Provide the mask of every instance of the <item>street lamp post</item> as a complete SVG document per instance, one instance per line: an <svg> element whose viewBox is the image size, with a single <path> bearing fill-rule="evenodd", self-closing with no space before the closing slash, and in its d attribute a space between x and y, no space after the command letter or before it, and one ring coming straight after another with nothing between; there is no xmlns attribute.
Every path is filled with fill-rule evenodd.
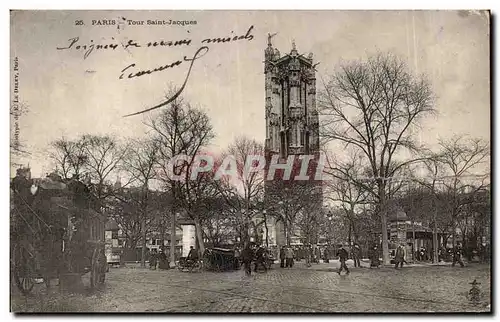
<svg viewBox="0 0 500 322"><path fill-rule="evenodd" d="M264 209L263 212L264 222L266 234L266 246L268 249L269 245L269 236L267 222L267 210Z"/></svg>
<svg viewBox="0 0 500 322"><path fill-rule="evenodd" d="M331 244L331 238L332 240L331 231L333 217L331 213L332 212L328 212L327 216L328 222L328 244Z"/></svg>
<svg viewBox="0 0 500 322"><path fill-rule="evenodd" d="M285 243L288 247L288 225L286 212L283 206L284 205L283 201L279 201L278 204L280 205L280 209L282 212L283 216L283 220L285 239Z"/></svg>

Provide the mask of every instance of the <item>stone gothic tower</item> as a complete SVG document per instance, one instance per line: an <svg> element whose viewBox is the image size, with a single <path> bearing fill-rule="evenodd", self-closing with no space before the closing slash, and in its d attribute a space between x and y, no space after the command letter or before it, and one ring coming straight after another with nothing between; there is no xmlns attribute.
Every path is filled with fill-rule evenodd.
<svg viewBox="0 0 500 322"><path fill-rule="evenodd" d="M315 97L316 93L316 79L312 52L306 56L299 54L294 41L289 54L281 56L279 50L273 47L271 40L273 36L269 35L267 47L265 51L264 71L265 77L265 109L266 129L265 152L267 171L274 156L279 155L279 163L287 163L290 157L294 157L294 162L292 178L299 173L301 166L300 155L310 155L314 156L309 165L307 173L312 179L318 164L320 148L319 141L319 120ZM275 211L285 211L288 205L296 203L296 195L304 193L304 198L308 213L300 215L310 216L314 209L320 209L322 204L322 195L321 182L313 180L303 181L286 180L282 178L283 172L271 180L266 180L265 187L265 201L268 207L273 206ZM287 242L294 243L313 243L317 242L317 236L307 228L298 228L299 224L291 223L275 222L276 240L280 246ZM295 211L291 205L287 211ZM305 234L304 229L310 231Z"/></svg>
<svg viewBox="0 0 500 322"><path fill-rule="evenodd" d="M265 98L266 137L265 146L266 150L272 154L279 153L281 158L286 158L291 154L317 154L319 150L319 122L315 99L316 89L316 81L312 53L305 57L299 54L293 42L291 52L281 57L279 50L273 47L269 35L268 45L265 51Z"/></svg>

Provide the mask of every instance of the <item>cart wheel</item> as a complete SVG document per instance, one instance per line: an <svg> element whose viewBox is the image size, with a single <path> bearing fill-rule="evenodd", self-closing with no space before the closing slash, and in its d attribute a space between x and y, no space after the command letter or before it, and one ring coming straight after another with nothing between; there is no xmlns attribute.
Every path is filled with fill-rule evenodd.
<svg viewBox="0 0 500 322"><path fill-rule="evenodd" d="M106 264L105 257L101 249L97 248L93 251L92 260L91 270L90 285L92 290L103 284L105 280L105 269L104 264ZM103 260L104 257L104 262Z"/></svg>
<svg viewBox="0 0 500 322"><path fill-rule="evenodd" d="M18 288L22 294L27 295L31 292L33 288L35 283L36 273L35 266L36 268L35 260L35 256L24 247L19 245L15 245L14 252L14 259L13 257L14 265L14 279Z"/></svg>

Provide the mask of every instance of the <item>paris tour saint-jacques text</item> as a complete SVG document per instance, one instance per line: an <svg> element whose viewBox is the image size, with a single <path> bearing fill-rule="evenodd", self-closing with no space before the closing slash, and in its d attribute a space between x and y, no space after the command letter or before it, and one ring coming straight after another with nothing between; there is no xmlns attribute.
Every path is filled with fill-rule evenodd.
<svg viewBox="0 0 500 322"><path fill-rule="evenodd" d="M128 26L169 26L190 26L197 25L197 20L189 20L167 19L152 19L142 20L130 19L122 17L118 19L92 19L91 21L79 20L75 20L75 25L80 25L103 26L116 26L121 24Z"/></svg>

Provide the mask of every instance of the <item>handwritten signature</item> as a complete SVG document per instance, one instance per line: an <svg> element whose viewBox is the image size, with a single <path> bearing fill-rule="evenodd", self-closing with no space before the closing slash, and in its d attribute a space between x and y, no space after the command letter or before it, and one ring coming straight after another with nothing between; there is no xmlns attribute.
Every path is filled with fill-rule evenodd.
<svg viewBox="0 0 500 322"><path fill-rule="evenodd" d="M147 109L141 111L126 115L124 117L132 116L148 112L157 109L166 105L175 100L183 91L187 83L193 66L195 61L208 53L209 49L207 46L201 46L196 52L192 58L188 58L184 55L184 60L182 61L177 61L172 64L159 67L152 70L140 71L134 74L129 74L128 78L138 77L155 72L161 71L167 68L180 65L184 61L185 62L191 62L182 86L179 89L172 97L161 103L157 105ZM133 64L126 67L122 72L123 72L130 67L136 64ZM119 77L122 79L123 74Z"/></svg>

